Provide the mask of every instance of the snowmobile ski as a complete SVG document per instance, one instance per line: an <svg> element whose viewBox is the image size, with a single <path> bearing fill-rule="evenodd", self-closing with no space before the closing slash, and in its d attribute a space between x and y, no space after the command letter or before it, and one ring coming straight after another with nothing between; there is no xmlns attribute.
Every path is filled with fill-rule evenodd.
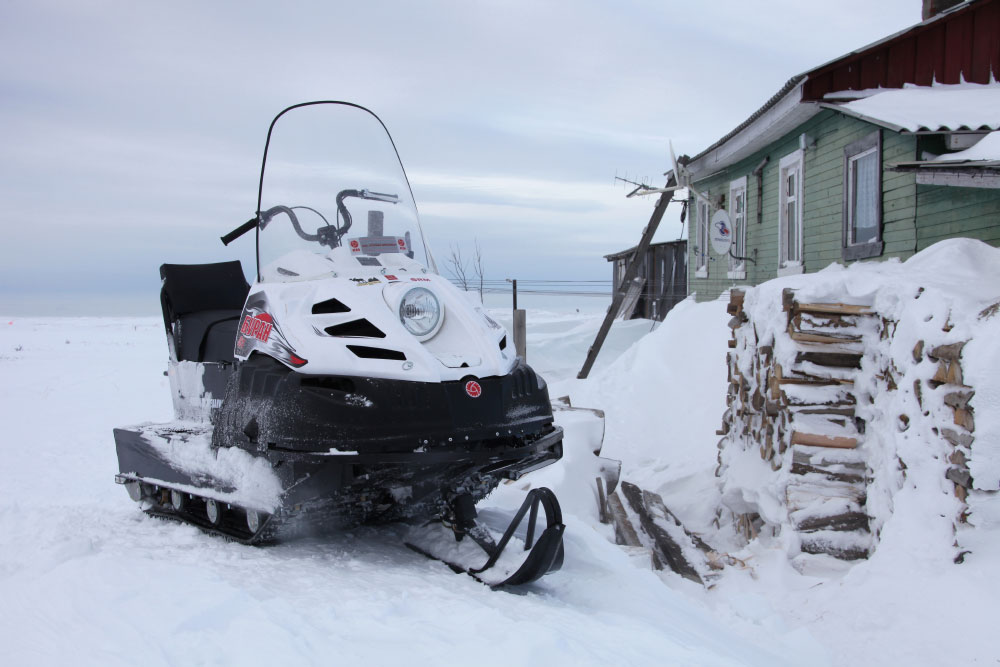
<svg viewBox="0 0 1000 667"><path fill-rule="evenodd" d="M542 487L531 490L498 541L487 527L475 519L476 515L474 507L466 498L460 498L454 503L451 518L437 524L446 530L435 533L426 529L436 527L430 524L412 532L406 543L408 547L432 559L441 561L457 573L465 573L494 589L523 585L535 581L546 574L560 569L563 561L563 547L562 538L565 528L562 522L561 509L554 493L549 488ZM539 506L545 515L545 527L535 541ZM514 540L520 547L520 553L505 550ZM486 562L477 567L474 562L482 562L483 553L487 556ZM527 514L527 521L523 531L518 531ZM465 548L461 545L466 537Z"/></svg>

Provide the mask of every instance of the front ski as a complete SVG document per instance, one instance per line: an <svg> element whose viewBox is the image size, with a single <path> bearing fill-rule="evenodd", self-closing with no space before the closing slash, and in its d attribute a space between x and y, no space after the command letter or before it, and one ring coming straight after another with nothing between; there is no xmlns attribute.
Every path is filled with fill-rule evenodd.
<svg viewBox="0 0 1000 667"><path fill-rule="evenodd" d="M406 543L408 547L430 558L443 562L456 572L463 572L494 589L524 585L537 580L546 574L560 569L563 561L563 535L566 527L562 522L561 509L554 493L549 488L538 488L531 491L499 540L494 540L492 533L478 520L470 496L459 496L452 502L450 515L446 521L432 523L412 531ZM545 526L537 540L535 538L539 506L545 514ZM518 535L518 530L527 515L528 520L523 537Z"/></svg>

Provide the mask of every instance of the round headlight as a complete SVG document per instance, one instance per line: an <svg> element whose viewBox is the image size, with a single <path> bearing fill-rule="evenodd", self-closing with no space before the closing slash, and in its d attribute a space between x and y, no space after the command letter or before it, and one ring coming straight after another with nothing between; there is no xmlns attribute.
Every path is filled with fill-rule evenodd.
<svg viewBox="0 0 1000 667"><path fill-rule="evenodd" d="M442 308L436 296L428 289L421 287L411 289L402 297L399 307L399 318L407 330L416 337L421 338L428 336L436 331L442 320Z"/></svg>

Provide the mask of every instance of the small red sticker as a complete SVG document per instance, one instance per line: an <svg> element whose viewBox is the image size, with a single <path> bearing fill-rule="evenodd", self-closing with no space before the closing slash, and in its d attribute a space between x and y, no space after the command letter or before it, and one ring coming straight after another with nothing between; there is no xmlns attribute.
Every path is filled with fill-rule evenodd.
<svg viewBox="0 0 1000 667"><path fill-rule="evenodd" d="M359 252L360 250L360 245L359 241L355 239L350 241L350 247L352 252Z"/></svg>
<svg viewBox="0 0 1000 667"><path fill-rule="evenodd" d="M465 388L467 395L473 398L477 398L482 394L482 389L479 383L473 380L471 380L466 383Z"/></svg>
<svg viewBox="0 0 1000 667"><path fill-rule="evenodd" d="M405 240L400 238L401 239L397 239L398 244L401 248L405 248Z"/></svg>
<svg viewBox="0 0 1000 667"><path fill-rule="evenodd" d="M399 279L394 275L388 275L388 274L384 276L387 280L394 281L398 281Z"/></svg>

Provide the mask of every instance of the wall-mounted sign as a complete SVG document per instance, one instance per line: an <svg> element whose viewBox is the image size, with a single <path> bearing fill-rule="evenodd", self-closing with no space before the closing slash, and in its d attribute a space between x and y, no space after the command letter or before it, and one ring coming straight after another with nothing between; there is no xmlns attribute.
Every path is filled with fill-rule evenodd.
<svg viewBox="0 0 1000 667"><path fill-rule="evenodd" d="M711 219L709 236L712 247L717 254L724 255L728 255L732 243L734 232L729 215L724 209L720 209L713 215Z"/></svg>

